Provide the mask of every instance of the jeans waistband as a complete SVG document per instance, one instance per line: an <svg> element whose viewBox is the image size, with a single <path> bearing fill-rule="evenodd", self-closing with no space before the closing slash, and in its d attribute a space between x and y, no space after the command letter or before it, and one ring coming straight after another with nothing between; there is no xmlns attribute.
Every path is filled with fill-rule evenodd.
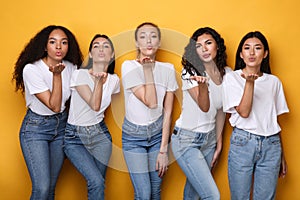
<svg viewBox="0 0 300 200"><path fill-rule="evenodd" d="M139 129L145 129L153 127L155 128L157 127L161 127L162 123L162 120L163 116L161 115L157 120L152 123L148 125L141 125L135 124L131 122L125 118L124 119L124 123L128 124L132 127Z"/></svg>
<svg viewBox="0 0 300 200"><path fill-rule="evenodd" d="M195 134L209 134L215 131L215 129L212 130L207 132L197 132L193 131L180 128L175 126L173 132L174 135L178 135L177 134L182 131L185 132L187 132Z"/></svg>
<svg viewBox="0 0 300 200"><path fill-rule="evenodd" d="M34 112L29 108L28 107L27 112L28 114L33 115L40 117L44 117L45 119L49 119L58 117L59 118L66 114L68 112L65 110L62 112L51 115L41 115Z"/></svg>
<svg viewBox="0 0 300 200"><path fill-rule="evenodd" d="M242 129L235 127L234 126L234 130L238 130L239 133L243 133L248 135L250 137L254 137L262 139L260 140L267 139L273 137L275 137L279 135L279 133L274 134L267 136L258 135L253 133L251 133Z"/></svg>

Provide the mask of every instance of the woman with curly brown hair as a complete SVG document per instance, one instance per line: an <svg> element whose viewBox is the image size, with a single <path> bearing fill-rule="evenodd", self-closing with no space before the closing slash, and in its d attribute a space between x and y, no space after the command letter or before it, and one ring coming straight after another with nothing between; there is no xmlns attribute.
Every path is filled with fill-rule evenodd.
<svg viewBox="0 0 300 200"><path fill-rule="evenodd" d="M51 25L44 28L32 38L21 53L15 65L15 69L13 74L13 78L16 82L16 91L21 90L25 95L27 110L20 131L20 141L23 154L32 182L32 187L31 200L35 200L54 199L55 186L64 160L63 143L65 128L67 120L66 103L70 96L70 81L72 72L82 63L82 55L78 44L75 37L66 27Z"/></svg>
<svg viewBox="0 0 300 200"><path fill-rule="evenodd" d="M222 109L222 80L225 73L230 70L226 63L226 49L223 38L213 28L205 27L195 31L186 47L182 60L183 67L182 74L182 85L183 95L182 112L179 118L176 122L174 131L172 137L172 149L177 162L187 177L186 184L184 190L184 199L214 199L212 200L220 199L220 194L210 171L212 167L214 167L222 149L222 133L225 119L225 115Z"/></svg>

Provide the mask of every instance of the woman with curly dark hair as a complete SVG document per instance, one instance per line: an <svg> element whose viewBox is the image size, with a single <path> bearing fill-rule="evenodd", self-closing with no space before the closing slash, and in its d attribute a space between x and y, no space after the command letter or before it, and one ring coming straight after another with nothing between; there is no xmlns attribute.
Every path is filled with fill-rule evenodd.
<svg viewBox="0 0 300 200"><path fill-rule="evenodd" d="M31 200L35 200L54 199L55 186L64 160L63 143L65 128L67 120L66 103L70 96L70 81L72 72L82 63L82 54L75 37L66 27L51 25L44 28L32 38L21 53L15 65L15 69L13 74L13 78L16 82L16 91L20 90L25 95L27 110L20 131L20 141L23 154L32 182L32 187Z"/></svg>
<svg viewBox="0 0 300 200"><path fill-rule="evenodd" d="M174 131L172 137L172 149L177 162L187 177L186 184L184 190L184 199L214 199L212 200L220 199L220 194L210 171L215 165L222 149L222 135L225 118L225 114L222 110L222 80L225 73L231 70L226 63L226 49L223 38L213 28L205 27L195 31L186 47L182 60L183 69L182 72L182 85L183 95L182 112L179 118L176 122Z"/></svg>

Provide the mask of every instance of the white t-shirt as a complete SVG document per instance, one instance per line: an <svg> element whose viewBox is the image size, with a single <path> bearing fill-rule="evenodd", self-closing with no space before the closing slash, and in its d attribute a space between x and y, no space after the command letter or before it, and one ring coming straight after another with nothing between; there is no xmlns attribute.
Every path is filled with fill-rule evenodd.
<svg viewBox="0 0 300 200"><path fill-rule="evenodd" d="M70 108L69 112L68 123L73 125L80 126L87 126L94 125L100 122L104 119L104 113L107 108L111 102L111 98L112 94L119 93L120 89L119 77L115 74L108 74L107 79L103 86L102 100L100 109L98 112L91 109L89 105L81 97L75 88L75 86L86 85L93 91L94 87L94 81L91 76L87 69L78 69L80 70L75 70L72 76L71 82L70 86L72 91Z"/></svg>
<svg viewBox="0 0 300 200"><path fill-rule="evenodd" d="M31 64L27 64L24 68L23 73L23 77L25 89L25 93L26 105L29 108L34 112L40 115L52 115L56 113L51 110L38 99L35 95L36 94L44 92L48 90L52 91L53 73L49 71L49 67L44 63L42 59L41 59ZM60 112L64 111L65 107L65 103L70 96L70 90L69 86L72 73L77 67L71 63L67 61L62 61L65 65L65 69L61 72L62 80L62 95L61 110Z"/></svg>
<svg viewBox="0 0 300 200"><path fill-rule="evenodd" d="M134 60L126 60L122 65L122 79L124 88L125 104L125 115L126 119L135 124L142 125L147 125L155 121L162 115L163 107L163 103L166 92L174 92L178 87L176 80L175 71L174 66L169 63L165 63L156 61L155 66L153 72L157 96L158 104L157 108L153 109L149 108L135 96L131 89L136 86L143 85L145 84L145 80L142 65L138 62Z"/></svg>
<svg viewBox="0 0 300 200"><path fill-rule="evenodd" d="M256 80L254 84L254 92L252 109L248 118L244 118L239 115L235 108L240 102L244 91L244 87L246 80L241 77L242 70L238 70L232 72L225 75L223 83L223 108L224 112L231 113L231 116L229 120L231 125L257 135L268 136L278 133L281 129L277 121L277 116L283 113L289 112L286 101L281 81L275 76L270 74L263 73L263 75Z"/></svg>
<svg viewBox="0 0 300 200"><path fill-rule="evenodd" d="M195 132L201 132L205 133L210 131L215 128L217 110L222 108L222 84L217 85L209 78L208 84L210 107L208 112L203 112L199 107L190 94L188 90L194 87L197 87L198 85L197 81L193 80L182 80L183 100L182 105L182 109L181 114L179 118L176 122L175 125L180 128ZM190 74L185 72L185 69L181 72L186 75L182 78L187 79L190 77ZM228 67L225 68L226 73L233 71Z"/></svg>

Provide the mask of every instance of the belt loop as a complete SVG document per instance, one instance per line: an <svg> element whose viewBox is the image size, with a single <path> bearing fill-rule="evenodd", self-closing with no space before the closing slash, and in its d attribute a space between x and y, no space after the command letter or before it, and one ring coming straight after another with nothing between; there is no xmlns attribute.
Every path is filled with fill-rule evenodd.
<svg viewBox="0 0 300 200"><path fill-rule="evenodd" d="M177 135L178 131L177 129L174 129L173 132L174 135Z"/></svg>

